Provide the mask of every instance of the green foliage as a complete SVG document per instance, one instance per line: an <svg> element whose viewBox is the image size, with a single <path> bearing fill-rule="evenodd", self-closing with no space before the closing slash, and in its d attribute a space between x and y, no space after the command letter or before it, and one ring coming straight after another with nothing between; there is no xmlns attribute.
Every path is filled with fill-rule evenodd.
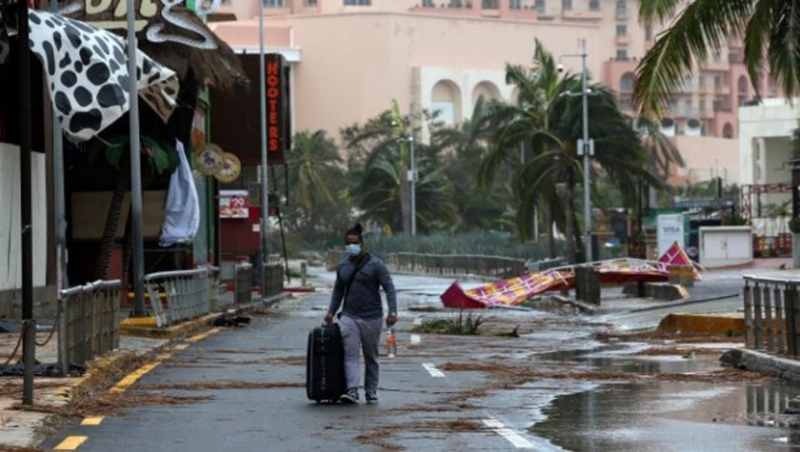
<svg viewBox="0 0 800 452"><path fill-rule="evenodd" d="M507 231L493 231L473 230L468 232L453 234L436 233L428 235L413 237L406 235L383 236L375 235L365 235L365 244L368 249L382 255L400 252L431 254L465 254L503 256L513 258L540 260L548 257L548 251L542 243L522 243L518 237ZM563 241L556 241L556 254L562 256L566 251ZM341 247L341 238L338 239L333 248Z"/></svg>
<svg viewBox="0 0 800 452"><path fill-rule="evenodd" d="M788 224L789 228L792 233L800 233L800 217L793 217L789 220Z"/></svg>
<svg viewBox="0 0 800 452"><path fill-rule="evenodd" d="M658 36L655 43L641 60L637 69L637 81L634 87L634 101L644 116L658 117L668 104L670 97L682 90L684 78L698 66L698 62L706 61L714 53L725 55L728 50L728 39L741 37L744 42L744 60L749 77L757 93L765 71L776 81L787 99L795 98L800 91L800 54L796 51L800 46L800 33L797 2L793 0L701 0L686 2L675 0L639 0L639 21L657 29L665 25L666 30Z"/></svg>
<svg viewBox="0 0 800 452"><path fill-rule="evenodd" d="M473 310L464 315L464 309L460 309L456 315L445 318L425 320L422 324L412 329L412 331L417 333L432 334L463 335L480 335L479 328L485 321L483 315L473 315Z"/></svg>

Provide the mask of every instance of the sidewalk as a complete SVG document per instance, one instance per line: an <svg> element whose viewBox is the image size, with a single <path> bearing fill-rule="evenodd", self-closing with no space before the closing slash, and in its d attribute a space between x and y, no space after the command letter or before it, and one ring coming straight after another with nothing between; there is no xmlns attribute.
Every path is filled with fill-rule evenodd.
<svg viewBox="0 0 800 452"><path fill-rule="evenodd" d="M87 365L87 370L83 375L70 377L51 376L57 367L58 357L58 332L49 337L52 328L39 326L36 336L37 345L35 351L34 402L32 407L22 407L23 380L22 375L22 345L15 351L16 345L20 338L19 322L3 322L2 326L11 332L0 333L0 366L9 359L9 366L1 366L7 370L0 375L0 451L16 448L35 448L46 432L49 417L67 408L73 396L86 391L96 384L94 376L118 373L121 369L149 356L154 355L174 341L186 339L191 335L210 329L216 320L226 315L226 312L217 312L165 328L155 328L147 326L137 326L135 321L121 327L120 348L104 355ZM292 278L285 291L262 302L259 295L254 292L252 304L239 307L244 313L261 308L267 308L278 302L293 296L292 292L304 292L313 291L314 287L300 287L300 278ZM36 320L50 325L52 320ZM231 292L220 295L232 297Z"/></svg>

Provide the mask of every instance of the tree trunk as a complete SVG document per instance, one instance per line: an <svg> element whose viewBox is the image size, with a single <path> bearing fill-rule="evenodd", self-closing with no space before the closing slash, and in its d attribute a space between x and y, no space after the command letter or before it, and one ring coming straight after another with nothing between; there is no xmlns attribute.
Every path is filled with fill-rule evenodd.
<svg viewBox="0 0 800 452"><path fill-rule="evenodd" d="M129 162L123 155L122 161L116 186L115 186L108 212L103 235L101 241L95 273L97 279L107 279L110 266L111 257L116 239L116 233L123 207L126 193L128 189L130 177Z"/></svg>
<svg viewBox="0 0 800 452"><path fill-rule="evenodd" d="M568 258L570 262L576 262L577 254L576 255L575 236L576 227L574 211L575 213L575 188L574 175L572 171L570 171L567 177L566 190L565 198L566 198L565 208L566 224L566 229L565 233Z"/></svg>

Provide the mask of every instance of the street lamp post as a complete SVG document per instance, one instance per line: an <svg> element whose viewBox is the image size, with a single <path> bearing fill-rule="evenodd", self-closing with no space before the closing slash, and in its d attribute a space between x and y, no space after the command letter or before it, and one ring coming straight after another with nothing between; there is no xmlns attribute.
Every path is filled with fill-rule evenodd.
<svg viewBox="0 0 800 452"><path fill-rule="evenodd" d="M411 222L411 233L414 238L416 235L416 206L415 187L417 176L415 161L415 141L413 135L409 135L407 138L410 144L410 169L408 178L410 182L410 200Z"/></svg>
<svg viewBox="0 0 800 452"><path fill-rule="evenodd" d="M594 155L594 141L589 138L588 119L588 98L589 92L587 84L587 60L586 43L584 39L579 40L581 53L573 54L566 54L559 57L559 60L564 57L580 57L582 60L582 72L581 76L582 86L582 116L583 138L578 141L577 148L579 155L583 155L584 213L584 240L586 261L590 263L593 259L591 241L591 231L592 229L591 220L590 173L589 160L590 155ZM567 95L572 96L572 93L563 93Z"/></svg>

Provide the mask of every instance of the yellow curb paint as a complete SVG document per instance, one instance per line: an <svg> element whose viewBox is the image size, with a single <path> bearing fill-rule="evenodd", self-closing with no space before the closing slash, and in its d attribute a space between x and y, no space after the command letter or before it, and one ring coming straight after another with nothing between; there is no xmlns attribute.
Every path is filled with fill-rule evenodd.
<svg viewBox="0 0 800 452"><path fill-rule="evenodd" d="M192 342L197 342L213 334L217 333L222 330L219 328L214 328L212 329L207 331L196 335L188 339L187 340L187 341Z"/></svg>
<svg viewBox="0 0 800 452"><path fill-rule="evenodd" d="M138 317L136 318L129 318L121 320L120 323L121 326L134 327L157 327L157 322L155 317Z"/></svg>
<svg viewBox="0 0 800 452"><path fill-rule="evenodd" d="M104 418L103 416L95 416L91 417L88 417L84 419L81 423L81 425L90 426L96 426L101 424Z"/></svg>
<svg viewBox="0 0 800 452"><path fill-rule="evenodd" d="M56 446L54 450L59 451L74 451L89 438L86 436L69 436Z"/></svg>
<svg viewBox="0 0 800 452"><path fill-rule="evenodd" d="M171 356L167 354L165 355L161 355L154 361L144 365L125 377L109 390L111 392L123 392L140 378L148 372L159 365L163 361L169 358Z"/></svg>
<svg viewBox="0 0 800 452"><path fill-rule="evenodd" d="M178 344L174 346L174 349L179 351L181 350L185 350L189 345L190 344Z"/></svg>

